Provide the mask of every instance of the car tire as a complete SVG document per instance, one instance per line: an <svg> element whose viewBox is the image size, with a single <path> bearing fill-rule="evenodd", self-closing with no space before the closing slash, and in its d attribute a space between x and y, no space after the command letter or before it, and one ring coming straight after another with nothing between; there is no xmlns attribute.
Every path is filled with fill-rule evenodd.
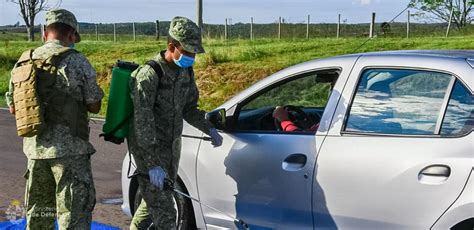
<svg viewBox="0 0 474 230"><path fill-rule="evenodd" d="M177 210L177 229L182 230L192 230L197 229L195 223L194 213L192 204L191 200L183 196L173 192L173 198L175 203L175 207ZM133 207L135 207L133 212L135 212L139 205L142 199L141 188L138 186L134 200ZM152 219L148 219L143 222L143 226L149 226L148 229L157 229L152 226ZM183 192L187 194L187 190L178 182L176 185L176 189Z"/></svg>

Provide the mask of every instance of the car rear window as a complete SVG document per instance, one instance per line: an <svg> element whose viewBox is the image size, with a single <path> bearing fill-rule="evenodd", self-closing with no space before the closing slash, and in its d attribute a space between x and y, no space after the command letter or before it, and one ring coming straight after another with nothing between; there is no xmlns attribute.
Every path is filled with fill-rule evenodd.
<svg viewBox="0 0 474 230"><path fill-rule="evenodd" d="M449 74L430 71L420 70L378 69L371 69L363 72L354 97L346 124L345 131L353 132L408 135L433 135L440 130L437 125L440 121L440 114L444 113L445 103L455 78Z"/></svg>

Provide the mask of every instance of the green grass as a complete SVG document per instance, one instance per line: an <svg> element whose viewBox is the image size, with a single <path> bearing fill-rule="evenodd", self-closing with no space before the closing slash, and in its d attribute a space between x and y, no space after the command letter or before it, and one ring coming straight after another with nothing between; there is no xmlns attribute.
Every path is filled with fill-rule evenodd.
<svg viewBox="0 0 474 230"><path fill-rule="evenodd" d="M195 69L198 85L200 89L200 107L206 110L210 110L257 81L279 70L295 64L314 59L357 52L410 49L474 49L473 35L446 38L440 37L412 38L408 39L400 38L377 38L370 41L364 46L356 50L366 39L362 38L349 38L335 39L331 38L305 39L259 39L254 41L244 40L205 40L206 53L198 56ZM143 63L165 48L164 40L156 41L149 40L135 42L85 41L77 44L76 48L87 56L97 71L99 84L107 93L111 75L111 68L117 59ZM0 94L4 94L7 89L9 73L15 61L23 50L41 45L39 42L31 43L24 41L8 41L8 39L0 39ZM104 98L104 109L108 99ZM4 106L4 101L0 100L0 106ZM105 109L99 113L103 116Z"/></svg>

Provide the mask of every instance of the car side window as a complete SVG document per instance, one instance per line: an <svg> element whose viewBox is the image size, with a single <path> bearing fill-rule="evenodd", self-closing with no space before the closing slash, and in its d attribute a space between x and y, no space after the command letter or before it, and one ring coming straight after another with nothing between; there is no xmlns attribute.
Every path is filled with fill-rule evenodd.
<svg viewBox="0 0 474 230"><path fill-rule="evenodd" d="M340 70L323 70L292 77L291 80L281 83L281 82L267 88L258 93L251 99L241 104L238 114L236 126L236 131L279 131L278 125L272 116L274 109L278 106L291 106L297 110L293 117L290 111L289 116L294 118L296 125L299 125L297 121L302 121L301 126L308 126L315 125L319 122L333 87L339 75Z"/></svg>
<svg viewBox="0 0 474 230"><path fill-rule="evenodd" d="M440 115L442 111L445 99L454 78L451 74L420 70L378 69L370 69L363 72L354 97L346 123L345 130L349 132L409 135L431 135L435 134Z"/></svg>
<svg viewBox="0 0 474 230"><path fill-rule="evenodd" d="M440 134L443 136L464 135L471 132L474 128L474 96L457 80L453 89L445 115L442 126Z"/></svg>

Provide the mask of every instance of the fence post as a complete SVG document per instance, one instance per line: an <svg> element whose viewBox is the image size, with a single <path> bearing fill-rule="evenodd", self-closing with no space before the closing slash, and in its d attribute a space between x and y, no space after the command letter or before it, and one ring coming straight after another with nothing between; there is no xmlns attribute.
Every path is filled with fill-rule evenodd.
<svg viewBox="0 0 474 230"><path fill-rule="evenodd" d="M99 41L98 26L98 24L95 24L95 31L96 37L96 41Z"/></svg>
<svg viewBox="0 0 474 230"><path fill-rule="evenodd" d="M341 14L338 14L338 18L337 29L336 38L338 39L340 36L340 28Z"/></svg>
<svg viewBox="0 0 474 230"><path fill-rule="evenodd" d="M410 16L411 18L410 14L410 10L408 10L407 19L407 25L406 38L409 38L410 28Z"/></svg>
<svg viewBox="0 0 474 230"><path fill-rule="evenodd" d="M253 17L251 17L250 30L250 39L253 40L254 39L253 34Z"/></svg>
<svg viewBox="0 0 474 230"><path fill-rule="evenodd" d="M372 17L370 27L369 37L372 38L374 37L375 21L375 18L376 14L374 11L372 14Z"/></svg>
<svg viewBox="0 0 474 230"><path fill-rule="evenodd" d="M43 44L45 41L45 25L41 24L40 23L41 33L41 37Z"/></svg>
<svg viewBox="0 0 474 230"><path fill-rule="evenodd" d="M117 24L113 23L113 34L114 42L118 41L117 40L116 33L116 25Z"/></svg>
<svg viewBox="0 0 474 230"><path fill-rule="evenodd" d="M227 40L228 36L228 20L226 17L225 21L224 32L224 39Z"/></svg>
<svg viewBox="0 0 474 230"><path fill-rule="evenodd" d="M136 31L135 24L133 21L132 25L133 35L133 40L136 41Z"/></svg>
<svg viewBox="0 0 474 230"><path fill-rule="evenodd" d="M306 38L309 39L309 33L310 19L310 15L308 15L307 18L307 23L306 34Z"/></svg>
<svg viewBox="0 0 474 230"><path fill-rule="evenodd" d="M450 28L451 26L452 18L454 11L454 7L452 7L452 8L449 19L448 24L448 25L446 33L446 39L449 35Z"/></svg>
<svg viewBox="0 0 474 230"><path fill-rule="evenodd" d="M159 40L160 38L160 31L159 24L159 20L156 20L155 23L156 40Z"/></svg>
<svg viewBox="0 0 474 230"><path fill-rule="evenodd" d="M203 12L203 5L202 0L198 0L196 1L197 3L197 24L200 30L202 31L203 27L203 16L202 18Z"/></svg>
<svg viewBox="0 0 474 230"><path fill-rule="evenodd" d="M281 39L281 25L282 19L283 18L279 17L278 26L278 39Z"/></svg>

